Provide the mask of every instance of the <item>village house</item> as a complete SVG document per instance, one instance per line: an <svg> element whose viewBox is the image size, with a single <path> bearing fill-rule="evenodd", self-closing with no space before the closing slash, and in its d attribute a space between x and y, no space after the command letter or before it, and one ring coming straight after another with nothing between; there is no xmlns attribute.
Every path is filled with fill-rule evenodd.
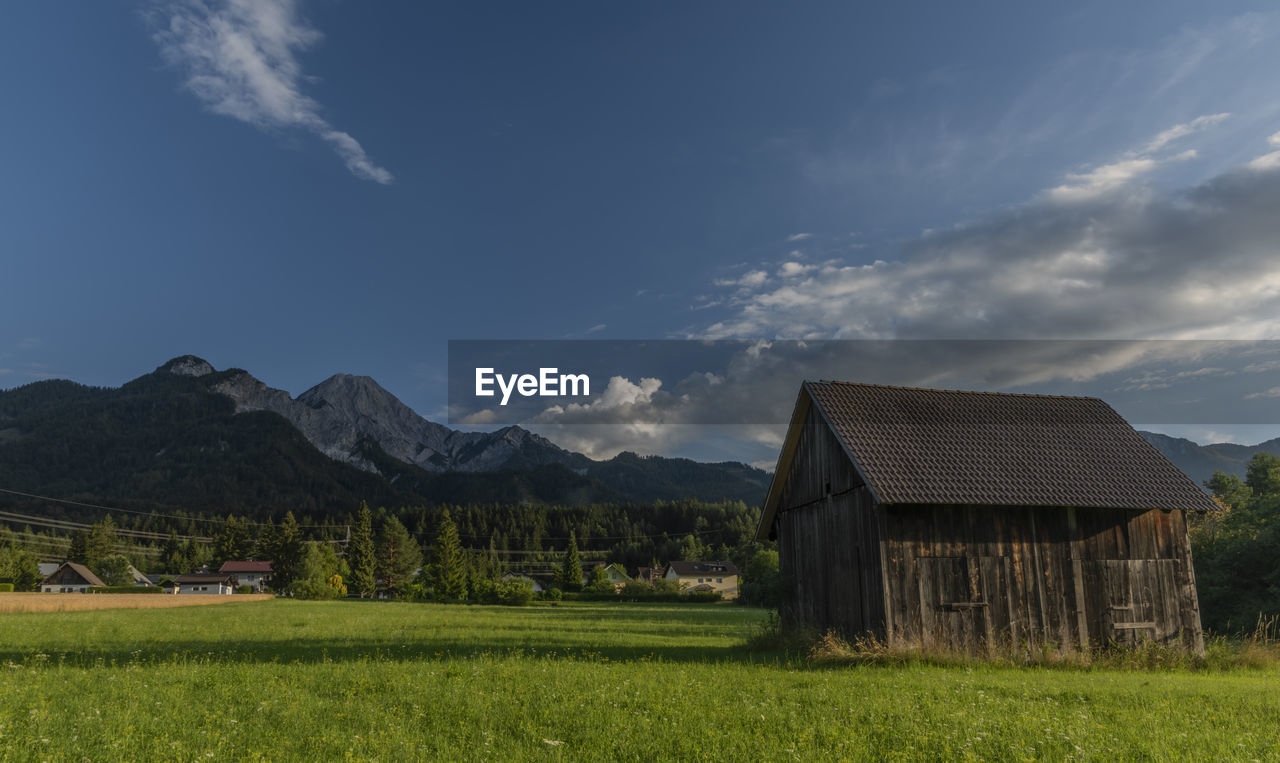
<svg viewBox="0 0 1280 763"><path fill-rule="evenodd" d="M722 561L697 562L693 561L670 561L664 579L687 586L691 590L701 592L719 592L726 599L735 599L738 595L739 570L731 562Z"/></svg>
<svg viewBox="0 0 1280 763"><path fill-rule="evenodd" d="M637 568L635 578L637 580L649 583L651 584L663 578L665 574L665 567L660 567L642 566Z"/></svg>
<svg viewBox="0 0 1280 763"><path fill-rule="evenodd" d="M40 586L40 591L46 593L87 593L90 587L101 587L105 585L102 580L85 566L74 562L64 562L43 580Z"/></svg>
<svg viewBox="0 0 1280 763"><path fill-rule="evenodd" d="M1104 402L1094 398L933 390L824 381L802 383L756 536L777 539L784 581L784 623L838 631L851 638L868 634L891 645L978 651L1005 645L1070 649L1152 640L1204 651L1186 519L1187 512L1217 511L1217 505Z"/></svg>
<svg viewBox="0 0 1280 763"><path fill-rule="evenodd" d="M180 594L201 594L222 595L235 594L237 586L237 577L228 574L199 573L195 574L180 575L166 579L163 584L167 593Z"/></svg>
<svg viewBox="0 0 1280 763"><path fill-rule="evenodd" d="M615 591L620 591L625 584L631 580L622 566L616 563L609 563L599 562L583 572L583 586L589 585L593 581L596 569L603 568L605 578L613 587Z"/></svg>
<svg viewBox="0 0 1280 763"><path fill-rule="evenodd" d="M222 564L218 572L224 575L235 575L239 585L248 585L253 587L256 592L262 592L271 581L272 561L227 561Z"/></svg>

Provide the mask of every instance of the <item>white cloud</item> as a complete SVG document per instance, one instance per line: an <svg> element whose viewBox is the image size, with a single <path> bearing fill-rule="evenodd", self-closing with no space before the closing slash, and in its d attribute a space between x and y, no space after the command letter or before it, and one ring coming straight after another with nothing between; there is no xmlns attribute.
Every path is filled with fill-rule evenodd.
<svg viewBox="0 0 1280 763"><path fill-rule="evenodd" d="M1251 399L1274 398L1280 397L1280 386L1275 386L1263 391L1258 392L1245 395L1245 399Z"/></svg>
<svg viewBox="0 0 1280 763"><path fill-rule="evenodd" d="M491 409L482 409L464 416L457 424L469 427L482 427L489 426L500 420L499 414Z"/></svg>
<svg viewBox="0 0 1280 763"><path fill-rule="evenodd" d="M1189 122L1176 125L1157 134L1144 148L1144 152L1149 154L1159 151L1171 143L1181 138L1209 127L1215 126L1230 117L1230 112L1199 116Z"/></svg>
<svg viewBox="0 0 1280 763"><path fill-rule="evenodd" d="M811 238L814 234L806 232L802 232L789 235L787 238L787 242L795 242L805 240Z"/></svg>
<svg viewBox="0 0 1280 763"><path fill-rule="evenodd" d="M1067 174L1067 182L1048 191L1047 195L1052 199L1059 201L1080 201L1089 200L1116 190L1141 175L1151 172L1158 165L1155 160L1149 158L1121 160L1107 165L1103 165L1085 173Z"/></svg>
<svg viewBox="0 0 1280 763"><path fill-rule="evenodd" d="M778 271L779 277L787 278L799 276L814 270L819 266L803 264L793 261L784 263Z"/></svg>
<svg viewBox="0 0 1280 763"><path fill-rule="evenodd" d="M596 333L603 330L607 328L607 324L602 323L593 326L585 331L584 334L589 334Z"/></svg>
<svg viewBox="0 0 1280 763"><path fill-rule="evenodd" d="M1155 160L1127 160L1077 176L1077 184L945 231L934 231L904 245L895 260L860 264L832 261L802 275L747 288L743 283L727 300L731 310L719 320L688 335L703 338L1181 338L1248 339L1280 336L1280 204L1280 167L1230 171L1180 192L1163 194L1125 184L1148 169Z"/></svg>
<svg viewBox="0 0 1280 763"><path fill-rule="evenodd" d="M1261 155L1248 163L1247 167L1252 170L1261 171L1266 171L1280 169L1280 149L1266 154ZM1277 132L1268 137L1268 142L1273 146L1280 147L1280 132Z"/></svg>
<svg viewBox="0 0 1280 763"><path fill-rule="evenodd" d="M737 278L718 279L714 282L716 286L733 286L745 288L757 288L763 285L768 279L768 274L762 270L752 270Z"/></svg>
<svg viewBox="0 0 1280 763"><path fill-rule="evenodd" d="M1121 190L1136 179L1152 172L1164 163L1190 160L1198 157L1198 152L1195 148L1185 150L1175 155L1158 158L1152 156L1176 140L1218 124L1229 117L1229 112L1198 117L1190 122L1176 125L1159 133L1139 152L1131 152L1123 159L1103 165L1086 172L1068 174L1065 183L1047 191L1046 195L1052 200L1064 202L1086 201Z"/></svg>
<svg viewBox="0 0 1280 763"><path fill-rule="evenodd" d="M360 143L347 133L333 127L321 114L321 106L302 91L307 78L296 55L319 41L323 36L299 16L295 0L189 0L159 7L152 17L158 28L154 35L166 60L186 71L185 85L211 111L263 129L302 129L328 142L354 176L384 184L392 182L392 173L370 160Z"/></svg>

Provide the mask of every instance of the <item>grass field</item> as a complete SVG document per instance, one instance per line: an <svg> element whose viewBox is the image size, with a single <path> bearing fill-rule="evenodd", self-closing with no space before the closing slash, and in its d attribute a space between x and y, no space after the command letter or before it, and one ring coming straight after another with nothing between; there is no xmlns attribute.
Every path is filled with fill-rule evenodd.
<svg viewBox="0 0 1280 763"><path fill-rule="evenodd" d="M3 615L0 621L0 747L6 760L198 760L380 758L706 760L915 758L1028 759L1276 759L1280 754L1280 670L1168 671L1079 670L977 666L817 666L779 654L747 653L741 646L763 617L762 611L732 606L582 604L518 609L369 602L302 602L278 600L192 608Z"/></svg>
<svg viewBox="0 0 1280 763"><path fill-rule="evenodd" d="M204 595L126 594L91 594L17 593L0 593L0 614L82 611L106 609L153 609L233 603L241 603L251 600L269 600L275 597L270 594L248 594L232 596Z"/></svg>

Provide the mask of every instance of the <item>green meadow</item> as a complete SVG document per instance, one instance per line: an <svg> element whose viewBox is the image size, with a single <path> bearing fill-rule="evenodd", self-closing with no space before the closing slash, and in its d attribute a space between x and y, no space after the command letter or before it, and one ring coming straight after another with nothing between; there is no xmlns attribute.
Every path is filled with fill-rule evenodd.
<svg viewBox="0 0 1280 763"><path fill-rule="evenodd" d="M174 609L0 615L0 752L5 760L231 760L428 759L819 760L900 758L1033 759L1277 759L1280 753L1280 668L1139 670L970 665L816 663L783 653L749 652L744 645L766 617L763 611L730 605L569 604L517 608L354 601L315 602L279 600Z"/></svg>

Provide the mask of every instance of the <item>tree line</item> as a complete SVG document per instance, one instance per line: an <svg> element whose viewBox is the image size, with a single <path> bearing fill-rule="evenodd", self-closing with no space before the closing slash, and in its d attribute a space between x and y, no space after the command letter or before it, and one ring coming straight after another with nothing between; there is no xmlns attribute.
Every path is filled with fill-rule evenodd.
<svg viewBox="0 0 1280 763"><path fill-rule="evenodd" d="M1191 518L1190 527L1194 565L1204 627L1223 633L1252 631L1262 618L1280 615L1280 522L1280 457L1264 452L1255 455L1247 465L1245 477L1218 471L1205 483L1223 510Z"/></svg>
<svg viewBox="0 0 1280 763"><path fill-rule="evenodd" d="M253 559L273 561L274 587L301 595L329 595L333 592L447 600L482 600L500 597L504 577L556 574L557 587L571 591L582 583L559 583L570 549L580 572L582 565L608 561L630 568L661 565L670 560L730 560L743 569L757 552L772 546L753 541L758 509L739 502L660 501L652 504L597 504L578 506L488 504L374 509L363 503L351 515L323 515L320 522L288 512L280 521L255 522L243 516L227 515L211 533L206 517L175 514L109 516L65 540L66 552L51 555L49 545L27 546L24 533L0 534L0 582L11 580L20 589L38 584L37 556L70 559L98 572L121 555L143 572L178 574L204 567L216 570L226 561ZM121 535L125 531L168 532L164 541L150 542Z"/></svg>

